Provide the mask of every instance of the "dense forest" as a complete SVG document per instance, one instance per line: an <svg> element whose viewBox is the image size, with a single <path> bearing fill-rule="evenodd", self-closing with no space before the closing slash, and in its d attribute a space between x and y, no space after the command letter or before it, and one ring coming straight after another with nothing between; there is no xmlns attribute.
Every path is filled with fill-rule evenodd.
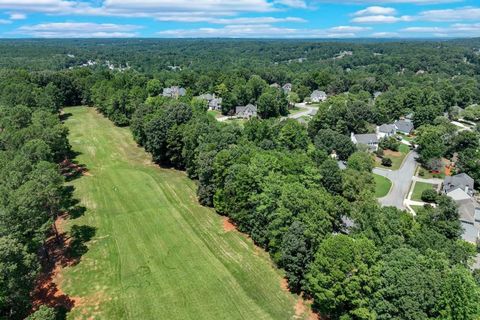
<svg viewBox="0 0 480 320"><path fill-rule="evenodd" d="M64 186L59 164L70 155L66 129L61 124L61 107L69 105L88 105L96 108L119 126L129 126L137 143L148 151L159 165L185 170L190 178L198 182L198 200L203 204L230 218L241 231L251 236L255 243L269 252L274 262L285 270L290 290L313 298L315 310L329 319L476 319L480 316L480 270L472 270L472 259L477 253L477 247L460 239L462 231L455 202L443 195L434 195L435 206L425 206L416 216L392 207L381 207L374 197L373 160L369 153L351 143L350 133L370 133L378 125L412 114L420 163L429 168L440 158L458 158L457 172L465 172L480 183L480 130L458 132L449 120L461 118L474 122L480 122L480 60L478 39L441 42L362 42L199 40L146 40L136 40L0 41L0 257L0 317L21 319L30 313L30 293L40 269L45 239L55 231L52 225L55 217L71 205L70 193ZM208 113L205 102L195 97L208 91L223 98L222 113L228 114L238 105L257 104L260 116L241 124L220 122ZM283 117L291 103L303 101L317 88L330 95L307 125ZM162 88L173 85L185 87L188 93L179 99L161 97ZM37 319L54 319L54 312L41 307ZM292 92L288 94L270 85L292 83ZM343 171L331 156L332 150L347 164ZM343 51L351 51L352 55L338 56Z"/></svg>

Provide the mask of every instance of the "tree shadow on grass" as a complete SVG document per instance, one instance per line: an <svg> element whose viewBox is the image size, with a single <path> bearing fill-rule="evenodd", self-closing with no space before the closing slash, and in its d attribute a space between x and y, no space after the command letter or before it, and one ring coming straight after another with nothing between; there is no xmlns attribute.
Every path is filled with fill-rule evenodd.
<svg viewBox="0 0 480 320"><path fill-rule="evenodd" d="M78 263L83 255L88 251L87 243L95 236L96 232L96 228L91 226L85 225L72 225L70 232L69 244L66 251L66 255L71 261L70 265L74 265Z"/></svg>

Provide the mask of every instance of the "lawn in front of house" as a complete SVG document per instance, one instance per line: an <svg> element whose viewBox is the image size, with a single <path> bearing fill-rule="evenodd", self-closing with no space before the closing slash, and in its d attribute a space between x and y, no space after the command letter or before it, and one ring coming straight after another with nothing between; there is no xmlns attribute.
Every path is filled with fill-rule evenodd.
<svg viewBox="0 0 480 320"><path fill-rule="evenodd" d="M436 190L437 185L423 182L417 182L419 181L415 182L414 188L412 193L411 200L416 201L422 201L421 196L423 191L429 189L434 189Z"/></svg>
<svg viewBox="0 0 480 320"><path fill-rule="evenodd" d="M410 151L410 149L407 145L403 144L400 144L399 151L395 151L387 150L384 151L384 157L389 157L392 161L392 166L388 167L381 164L381 159L377 157L375 163L376 161L376 166L379 167L388 169L393 170L398 170L401 166L405 158Z"/></svg>
<svg viewBox="0 0 480 320"><path fill-rule="evenodd" d="M382 176L375 174L374 173L375 189L375 195L377 198L381 198L385 196L389 193L392 184L390 180Z"/></svg>

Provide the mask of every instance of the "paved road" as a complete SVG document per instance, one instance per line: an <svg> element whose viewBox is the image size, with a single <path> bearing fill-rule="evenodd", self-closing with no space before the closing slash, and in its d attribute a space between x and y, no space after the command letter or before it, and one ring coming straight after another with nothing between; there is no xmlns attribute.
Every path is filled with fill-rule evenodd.
<svg viewBox="0 0 480 320"><path fill-rule="evenodd" d="M313 107L310 105L305 104L307 103L299 103L295 105L298 108L305 109L303 110L293 114L288 115L288 118L294 119L298 119L304 116L308 116L312 114L310 113L315 110L318 110L318 106Z"/></svg>
<svg viewBox="0 0 480 320"><path fill-rule="evenodd" d="M394 171L386 169L378 168L373 168L373 173L383 176L387 178L392 181L392 187L388 195L377 200L384 206L394 206L400 209L406 209L404 203L404 199L407 197L412 179L414 175L417 164L415 159L418 155L415 151L411 151L405 159L401 168Z"/></svg>

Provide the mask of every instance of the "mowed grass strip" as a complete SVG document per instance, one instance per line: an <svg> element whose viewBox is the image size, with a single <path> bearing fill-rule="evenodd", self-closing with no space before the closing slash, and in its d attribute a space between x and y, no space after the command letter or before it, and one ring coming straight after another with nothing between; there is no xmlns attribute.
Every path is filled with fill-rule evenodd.
<svg viewBox="0 0 480 320"><path fill-rule="evenodd" d="M385 196L389 193L392 184L390 180L382 176L375 174L373 174L375 183L375 195L377 198L381 198Z"/></svg>
<svg viewBox="0 0 480 320"><path fill-rule="evenodd" d="M150 158L141 148L137 147L128 128L118 128L92 108L74 107L65 109L65 114L71 114L66 123L70 131L70 143L78 154L77 161L88 168L89 174L71 182L76 187L75 195L87 209L84 215L68 222L68 226L77 225L87 225L96 228L96 234L88 244L89 249L78 265L64 269L57 281L62 289L75 300L75 306L69 314L70 319L292 319L297 298L281 288L282 275L273 266L267 254L254 246L251 240L236 231L228 232L223 229L222 220L213 210L199 205L195 193L196 185L182 172L161 168L151 163Z"/></svg>

